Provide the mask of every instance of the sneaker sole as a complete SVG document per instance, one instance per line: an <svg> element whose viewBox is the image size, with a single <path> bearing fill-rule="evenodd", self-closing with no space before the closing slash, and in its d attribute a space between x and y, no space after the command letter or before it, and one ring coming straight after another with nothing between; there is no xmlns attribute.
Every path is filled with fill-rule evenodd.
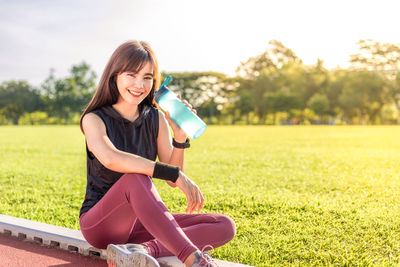
<svg viewBox="0 0 400 267"><path fill-rule="evenodd" d="M129 254L124 253L117 247L110 243L107 248L107 262L109 267L133 267L131 266L140 267L160 267L159 263L155 259L149 255L141 252L133 252Z"/></svg>

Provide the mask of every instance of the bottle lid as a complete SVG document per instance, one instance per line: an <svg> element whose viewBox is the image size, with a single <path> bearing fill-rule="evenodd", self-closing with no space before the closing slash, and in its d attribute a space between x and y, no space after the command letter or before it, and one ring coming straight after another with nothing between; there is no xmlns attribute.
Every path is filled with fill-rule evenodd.
<svg viewBox="0 0 400 267"><path fill-rule="evenodd" d="M172 79L172 77L171 76L167 76L163 83L160 85L160 88L164 86L166 87Z"/></svg>
<svg viewBox="0 0 400 267"><path fill-rule="evenodd" d="M154 93L154 98L157 103L158 103L160 95L161 96L166 90L167 92L167 88L166 87L172 79L172 77L171 76L167 76L163 83L161 84L159 89Z"/></svg>

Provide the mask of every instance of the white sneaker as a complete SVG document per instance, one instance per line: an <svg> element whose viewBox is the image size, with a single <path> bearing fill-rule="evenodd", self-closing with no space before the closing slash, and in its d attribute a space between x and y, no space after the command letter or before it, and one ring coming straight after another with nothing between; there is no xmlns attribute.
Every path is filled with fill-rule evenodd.
<svg viewBox="0 0 400 267"><path fill-rule="evenodd" d="M109 267L133 267L131 266L140 267L160 267L156 259L149 255L147 250L146 250L145 246L137 244L131 244L119 245L109 244L107 247L107 262Z"/></svg>

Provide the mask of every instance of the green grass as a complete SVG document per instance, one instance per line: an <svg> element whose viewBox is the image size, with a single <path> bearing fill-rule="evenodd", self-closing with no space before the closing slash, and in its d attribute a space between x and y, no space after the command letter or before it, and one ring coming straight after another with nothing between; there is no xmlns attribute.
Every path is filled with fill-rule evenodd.
<svg viewBox="0 0 400 267"><path fill-rule="evenodd" d="M258 266L281 265L333 265L337 266L358 265L396 265L400 263L400 127L330 127L326 126L294 127L242 127L209 127L203 136L192 141L192 146L186 153L186 172L200 187L206 199L204 212L220 212L228 215L236 221L238 235L228 244L215 250L214 257ZM0 213L72 228L79 229L78 215L86 187L86 169L84 139L77 126L4 127L0 127ZM156 180L157 187L167 206L173 212L184 212L186 202L183 194L177 189L173 189Z"/></svg>

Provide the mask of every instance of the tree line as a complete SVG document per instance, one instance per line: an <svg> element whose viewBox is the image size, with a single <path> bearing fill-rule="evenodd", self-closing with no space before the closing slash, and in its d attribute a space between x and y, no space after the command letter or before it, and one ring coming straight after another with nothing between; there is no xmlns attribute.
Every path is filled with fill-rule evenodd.
<svg viewBox="0 0 400 267"><path fill-rule="evenodd" d="M313 65L307 65L291 50L278 41L271 40L267 49L263 53L250 58L238 66L234 78L218 72L184 72L162 73L163 77L170 75L174 78L169 87L186 99L196 108L199 115L209 124L400 124L399 110L400 106L400 45L379 42L371 40L360 40L358 53L350 56L350 67L327 70L320 59ZM54 69L50 71L49 77L38 87L33 87L25 81L7 81L0 84L0 124L77 124L83 110L90 100L96 88L96 75L89 65L84 62L72 67L68 77L59 79L54 76Z"/></svg>

